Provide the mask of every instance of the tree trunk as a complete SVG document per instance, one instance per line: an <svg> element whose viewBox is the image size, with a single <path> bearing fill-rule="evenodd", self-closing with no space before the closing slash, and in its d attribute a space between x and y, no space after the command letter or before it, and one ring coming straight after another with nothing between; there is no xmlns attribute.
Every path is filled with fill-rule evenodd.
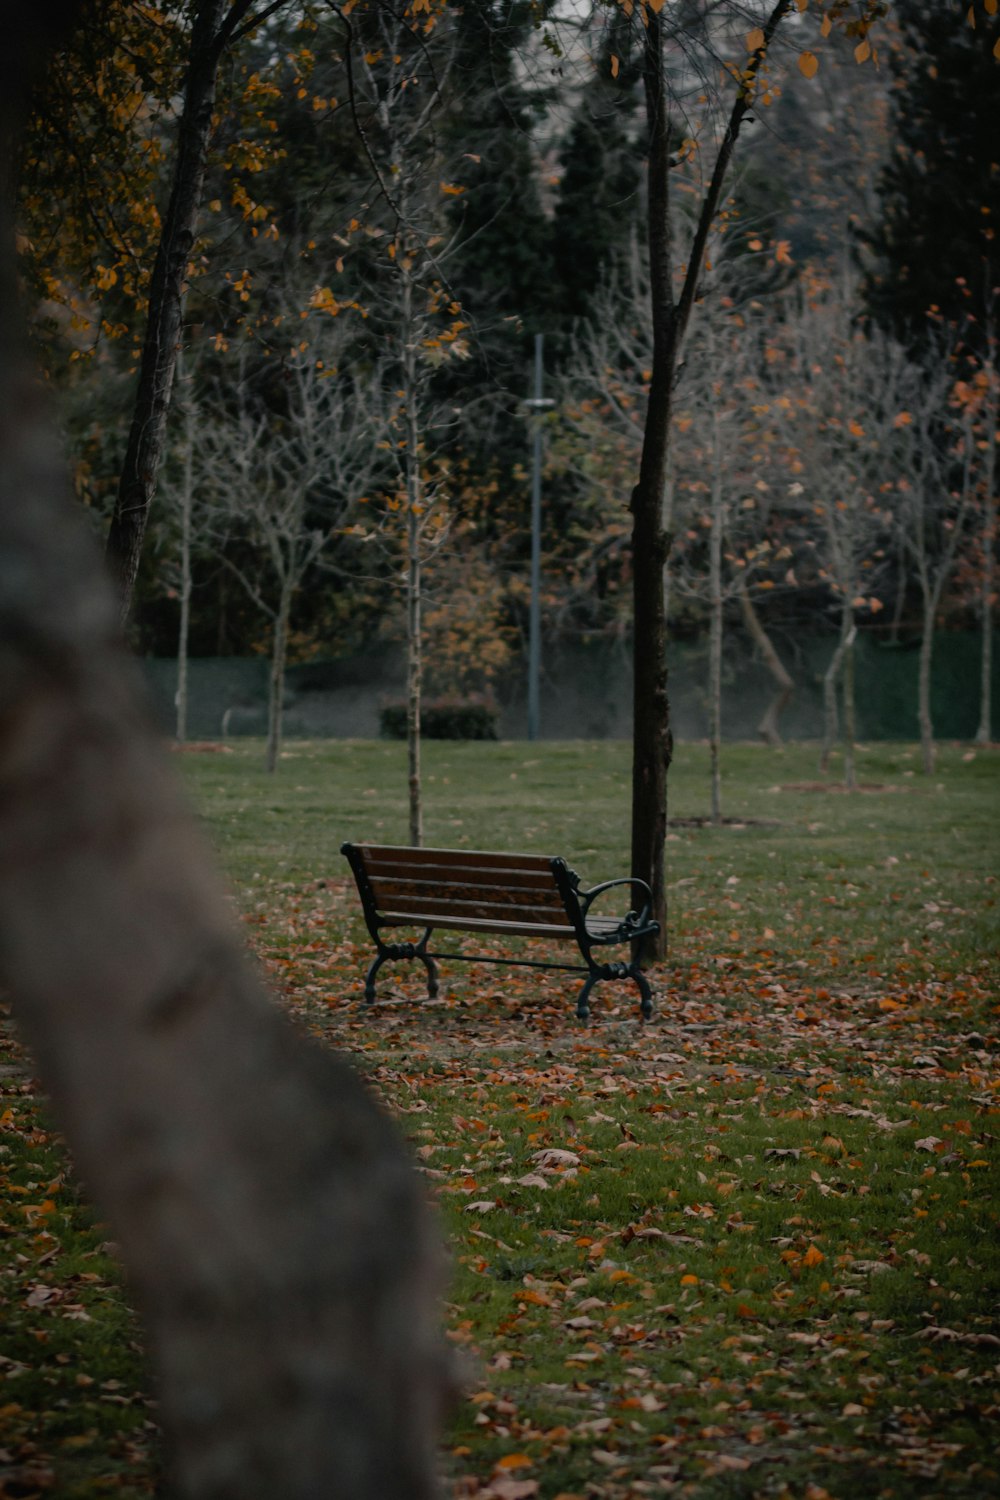
<svg viewBox="0 0 1000 1500"><path fill-rule="evenodd" d="M41 386L24 357L13 309L15 280L9 214L0 228L0 981L9 991L81 1173L111 1226L148 1332L172 1492L189 1500L311 1500L336 1493L357 1500L429 1500L435 1492L434 1430L447 1372L436 1326L438 1251L421 1187L398 1133L344 1062L292 1030L247 964L226 896L167 764L133 666L120 649L117 608L87 541L43 411ZM2 5L6 48L0 71L23 84L62 7ZM12 91L0 89L1 146L8 147Z"/></svg>
<svg viewBox="0 0 1000 1500"><path fill-rule="evenodd" d="M794 682L784 665L754 606L742 575L737 586L740 606L746 628L777 684L777 689L758 725L757 734L773 748L781 748L783 743L780 731L780 717L794 693Z"/></svg>
<svg viewBox="0 0 1000 1500"><path fill-rule="evenodd" d="M423 840L421 763L422 634L421 630L422 574L420 551L419 519L411 508L408 520L407 626L407 735L408 769L409 831L411 847L421 847Z"/></svg>
<svg viewBox="0 0 1000 1500"><path fill-rule="evenodd" d="M760 33L761 41L746 68L716 156L711 179L701 206L678 302L674 305L669 207L670 138L661 13L650 7L644 12L643 84L648 135L648 226L653 349L652 367L638 482L631 495L632 532L634 663L634 708L631 847L632 873L650 884L652 914L661 926L658 934L637 945L637 957L652 960L666 955L667 917L664 856L667 821L667 775L673 752L668 694L664 574L671 543L662 521L669 471L669 442L673 389L678 356L695 299L710 234L741 125L752 103L755 78L773 37L793 0L778 0Z"/></svg>
<svg viewBox="0 0 1000 1500"><path fill-rule="evenodd" d="M176 741L183 744L187 736L188 702L188 653L192 583L191 545L192 541L193 481L193 454L195 439L195 429L193 405L190 399L185 402L184 447L181 484L181 535L179 591L180 611L177 654L176 722Z"/></svg>
<svg viewBox="0 0 1000 1500"><path fill-rule="evenodd" d="M280 758L282 738L284 688L289 628L293 589L290 576L282 580L277 612L274 618L268 701L268 726L266 752L266 768L269 773L275 772Z"/></svg>
<svg viewBox="0 0 1000 1500"><path fill-rule="evenodd" d="M933 773L935 762L934 732L931 707L932 660L935 610L932 601L926 601L923 613L923 626L918 665L918 721L920 734L922 769L927 776Z"/></svg>
<svg viewBox="0 0 1000 1500"><path fill-rule="evenodd" d="M710 636L709 645L709 736L711 791L711 818L714 824L721 823L722 815L720 756L721 750L722 647L723 641L722 548L724 520L720 422L717 408L712 416L713 461L711 526L709 552Z"/></svg>
<svg viewBox="0 0 1000 1500"><path fill-rule="evenodd" d="M164 444L166 419L179 347L187 270L193 246L211 133L222 24L229 8L226 0L198 0L193 17L186 79L171 190L151 280L146 332L127 447L107 542L107 559L119 591L121 623L127 621Z"/></svg>
<svg viewBox="0 0 1000 1500"><path fill-rule="evenodd" d="M983 569L980 596L981 633L980 712L976 738L978 744L992 743L992 667L997 528L996 459L998 438L997 433L1000 426L1000 371L997 367L997 345L995 336L991 333L989 349L990 398L986 404L985 421L987 447L983 481L984 491L982 535Z"/></svg>
<svg viewBox="0 0 1000 1500"><path fill-rule="evenodd" d="M844 714L844 786L850 790L856 790L856 722L855 699L855 644L857 632L853 620L853 612L849 612L847 633L844 644L842 683Z"/></svg>
<svg viewBox="0 0 1000 1500"><path fill-rule="evenodd" d="M824 724L824 733L819 762L819 770L824 773L828 770L830 755L839 735L839 717L837 701L838 681L846 650L846 636L842 628L841 636L823 678Z"/></svg>
<svg viewBox="0 0 1000 1500"><path fill-rule="evenodd" d="M421 762L421 716L423 667L422 644L422 561L421 557L423 496L420 443L420 425L417 406L418 380L412 279L403 256L403 317L406 443L407 569L406 595L407 617L407 735L408 765L409 837L411 847L421 847L423 839Z"/></svg>
<svg viewBox="0 0 1000 1500"><path fill-rule="evenodd" d="M671 542L661 525L666 485L673 380L676 354L669 215L669 133L663 51L663 30L660 15L649 10L644 45L644 88L649 137L648 218L653 339L653 360L638 482L631 495L634 628L634 707L631 854L632 873L650 884L653 915L660 925L659 934L641 944L641 956L649 961L665 955L667 923L664 858L667 812L667 773L672 756L669 706L663 576Z"/></svg>

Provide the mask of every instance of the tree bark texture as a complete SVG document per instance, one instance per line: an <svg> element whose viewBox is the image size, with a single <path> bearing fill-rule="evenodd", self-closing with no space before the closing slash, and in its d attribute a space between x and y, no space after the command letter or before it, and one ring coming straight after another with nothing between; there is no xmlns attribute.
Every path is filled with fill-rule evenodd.
<svg viewBox="0 0 1000 1500"><path fill-rule="evenodd" d="M179 349L187 270L194 243L197 216L202 194L211 129L223 23L229 9L228 0L198 0L193 16L189 56L172 183L151 281L146 331L128 441L107 543L107 559L119 591L121 623L125 622L129 612L164 444L170 395Z"/></svg>
<svg viewBox="0 0 1000 1500"><path fill-rule="evenodd" d="M196 1500L428 1500L434 1493L434 1434L447 1372L435 1323L439 1254L421 1187L398 1133L342 1060L298 1035L275 1007L245 956L221 886L172 776L132 666L120 646L116 604L83 532L14 315L13 241L8 217L0 235L0 973L66 1132L77 1165L112 1228L148 1331L173 1494ZM28 46L15 26L7 30L7 64L27 72ZM51 9L3 6L0 14L30 9L44 36ZM9 126L9 97L0 104L3 125Z"/></svg>

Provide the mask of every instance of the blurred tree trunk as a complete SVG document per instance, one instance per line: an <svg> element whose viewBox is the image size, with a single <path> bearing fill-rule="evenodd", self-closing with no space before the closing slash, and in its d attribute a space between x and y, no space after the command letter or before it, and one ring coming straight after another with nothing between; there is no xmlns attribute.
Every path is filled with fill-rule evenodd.
<svg viewBox="0 0 1000 1500"><path fill-rule="evenodd" d="M15 317L13 239L7 204L0 227L0 971L85 1181L111 1224L148 1332L173 1493L189 1497L300 1500L335 1494L362 1500L425 1500L434 1494L434 1435L446 1371L436 1326L437 1249L422 1190L399 1135L344 1062L292 1031L247 962L220 883L171 775L132 667L120 647L116 605L81 529ZM0 76L0 144L8 149L28 82L67 7L0 0L6 46Z"/></svg>

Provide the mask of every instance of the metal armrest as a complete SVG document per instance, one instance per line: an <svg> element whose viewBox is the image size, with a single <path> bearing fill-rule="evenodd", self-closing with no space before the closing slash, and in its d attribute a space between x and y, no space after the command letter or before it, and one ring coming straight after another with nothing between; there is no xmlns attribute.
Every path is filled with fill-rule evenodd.
<svg viewBox="0 0 1000 1500"><path fill-rule="evenodd" d="M623 924L642 926L649 921L652 899L651 889L646 882L637 877L624 877L601 883L587 890L578 890L577 895L581 902L581 913L585 920L591 904L594 899L606 890L624 885L641 888L646 894L646 900L639 914L629 911L623 919Z"/></svg>

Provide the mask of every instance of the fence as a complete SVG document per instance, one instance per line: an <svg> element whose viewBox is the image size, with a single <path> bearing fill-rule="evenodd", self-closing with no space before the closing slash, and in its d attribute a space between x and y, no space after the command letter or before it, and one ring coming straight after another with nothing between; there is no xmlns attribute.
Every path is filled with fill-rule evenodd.
<svg viewBox="0 0 1000 1500"><path fill-rule="evenodd" d="M545 739L628 738L631 733L631 667L627 645L600 640L560 645L544 657L541 732ZM284 730L289 737L377 737L379 704L403 691L402 653L383 650L369 657L324 660L291 667L287 677ZM265 733L269 664L262 658L194 658L189 663L188 735L193 739ZM891 645L872 635L860 635L856 648L856 695L859 739L917 739L917 679L919 642ZM972 632L941 632L935 637L932 706L936 736L945 739L969 739L979 723L980 636ZM770 676L736 636L724 659L723 730L728 739L752 739L774 689ZM794 660L787 661L797 688L780 721L786 739L817 739L823 732L822 677L837 642L831 637L806 637L795 643ZM679 738L702 739L707 732L707 653L704 644L676 643L670 647L670 694L674 732ZM513 670L498 688L501 736L514 739L527 736L525 671ZM150 658L142 662L165 730L173 730L176 662ZM1000 631L993 654L993 692L1000 737Z"/></svg>

